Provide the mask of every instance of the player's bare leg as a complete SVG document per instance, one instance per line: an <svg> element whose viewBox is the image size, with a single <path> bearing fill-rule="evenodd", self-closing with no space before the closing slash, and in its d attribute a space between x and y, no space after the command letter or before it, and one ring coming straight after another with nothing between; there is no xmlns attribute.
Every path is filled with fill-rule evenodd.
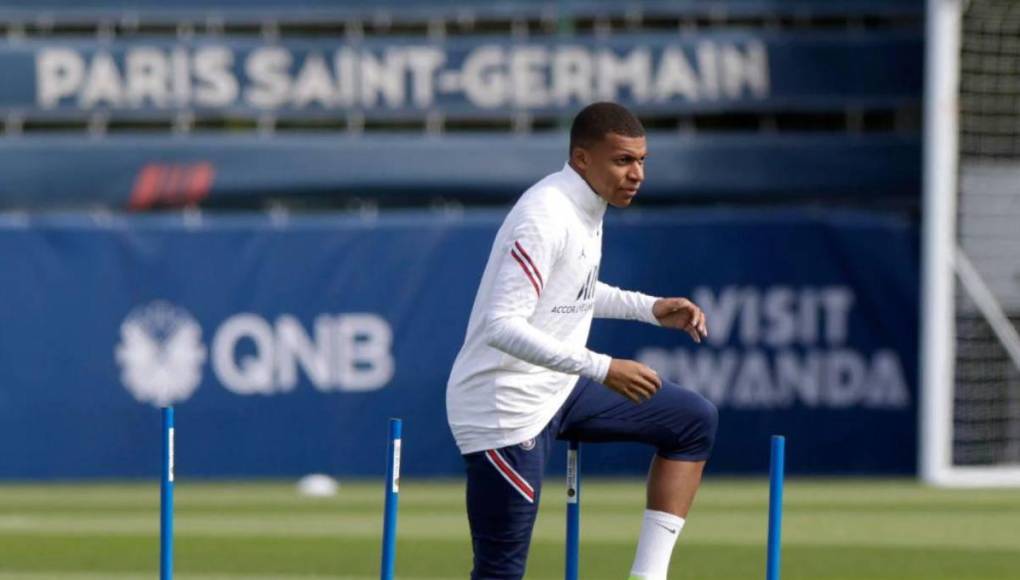
<svg viewBox="0 0 1020 580"><path fill-rule="evenodd" d="M652 462L648 475L646 509L669 513L682 518L686 518L700 484L705 461L692 462L688 461L669 460L656 455Z"/></svg>

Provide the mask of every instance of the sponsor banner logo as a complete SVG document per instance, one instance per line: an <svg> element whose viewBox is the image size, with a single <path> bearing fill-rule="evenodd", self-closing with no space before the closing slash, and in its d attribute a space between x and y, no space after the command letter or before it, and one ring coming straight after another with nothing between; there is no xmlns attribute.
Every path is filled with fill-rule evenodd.
<svg viewBox="0 0 1020 580"><path fill-rule="evenodd" d="M237 313L216 326L209 348L202 341L202 328L196 319L184 309L164 301L156 301L132 310L121 325L121 338L115 349L115 359L120 366L122 383L138 401L160 406L182 402L190 398L203 380L204 364L209 359L213 376L222 387L238 395L271 395L292 392L297 386L302 375L319 392L361 392L378 390L386 386L393 376L392 330L387 321L374 313L321 314L315 318L309 330L295 316L284 314L271 321L256 313Z"/></svg>

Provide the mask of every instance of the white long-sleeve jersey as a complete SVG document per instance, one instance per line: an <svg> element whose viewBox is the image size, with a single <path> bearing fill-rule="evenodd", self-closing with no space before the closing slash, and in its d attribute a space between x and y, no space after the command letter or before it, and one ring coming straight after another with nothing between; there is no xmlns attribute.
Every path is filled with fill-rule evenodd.
<svg viewBox="0 0 1020 580"><path fill-rule="evenodd" d="M462 454L518 444L538 435L560 408L581 375L603 381L612 358L585 348L593 317L632 319L658 324L651 310L656 298L598 282L602 236L602 221L607 205L568 164L559 172L547 176L524 193L507 216L497 234L471 312L465 341L454 363L447 387L447 416L455 439Z"/></svg>

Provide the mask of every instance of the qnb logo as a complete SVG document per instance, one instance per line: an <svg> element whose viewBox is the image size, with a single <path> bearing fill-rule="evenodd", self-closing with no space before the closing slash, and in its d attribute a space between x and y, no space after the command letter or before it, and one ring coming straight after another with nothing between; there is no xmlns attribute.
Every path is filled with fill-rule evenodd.
<svg viewBox="0 0 1020 580"><path fill-rule="evenodd" d="M228 390L243 395L285 393L294 390L299 380L298 368L302 369L315 389L322 391L370 391L382 388L391 380L394 372L394 359L392 353L392 332L388 323L376 314L362 313L317 316L314 323L314 334L310 336L295 316L281 315L273 325L257 314L244 313L233 316L221 325L213 341L213 367L218 379Z"/></svg>
<svg viewBox="0 0 1020 580"><path fill-rule="evenodd" d="M369 313L355 313L317 316L311 333L292 315L280 315L273 324L257 314L241 313L228 318L216 329L211 346L212 372L224 388L238 395L269 395L289 392L295 389L302 373L316 390L323 392L361 392L381 389L392 380L395 365L392 349L392 329L382 317ZM187 400L199 386L208 352L202 342L202 330L197 321L185 310L163 301L156 301L131 311L121 326L121 341L115 349L116 360L121 366L123 384L140 401L160 406Z"/></svg>
<svg viewBox="0 0 1020 580"><path fill-rule="evenodd" d="M201 341L201 328L192 315L185 310L163 301L156 301L131 311L122 324L120 329L121 341L117 346L115 354L122 371L121 378L123 383L138 401L163 406L188 399L201 382L202 374L201 370L206 357L206 350Z"/></svg>

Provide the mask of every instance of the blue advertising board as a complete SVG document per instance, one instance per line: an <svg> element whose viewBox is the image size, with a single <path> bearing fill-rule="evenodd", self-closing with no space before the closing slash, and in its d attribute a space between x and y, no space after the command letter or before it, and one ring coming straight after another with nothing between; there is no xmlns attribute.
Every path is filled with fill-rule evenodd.
<svg viewBox="0 0 1020 580"><path fill-rule="evenodd" d="M177 467L180 476L287 476L310 472L367 475L383 472L387 416L405 418L404 471L409 476L457 476L463 468L445 422L444 389L449 367L460 346L478 280L503 212L479 211L456 216L427 213L388 214L375 218L309 217L284 220L259 217L4 217L0 224L0 468L1 478L152 477L159 471L159 405L173 403L177 410ZM596 321L589 346L617 357L636 358L714 400L721 410L721 428L712 472L747 473L765 468L769 433L789 436L789 470L800 473L910 473L914 470L917 319L917 230L912 224L890 217L848 213L690 210L647 213L636 209L610 216L606 224L602 280L659 295L687 295L701 303L708 315L711 338L697 347L686 335L635 323ZM585 470L605 474L636 474L646 469L650 451L629 445L590 445Z"/></svg>

